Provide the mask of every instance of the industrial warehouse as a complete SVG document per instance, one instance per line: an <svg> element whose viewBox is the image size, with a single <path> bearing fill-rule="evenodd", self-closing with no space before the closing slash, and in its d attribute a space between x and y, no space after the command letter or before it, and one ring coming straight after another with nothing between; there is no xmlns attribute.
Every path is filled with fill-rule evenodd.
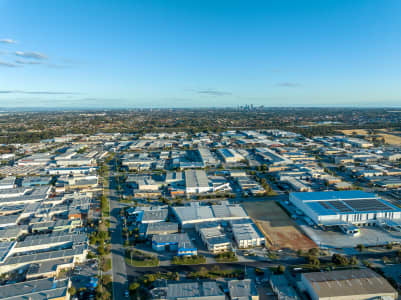
<svg viewBox="0 0 401 300"><path fill-rule="evenodd" d="M317 225L330 226L337 226L353 224L359 226L373 226L384 223L395 227L401 225L401 209L378 197L373 193L369 193L356 190L351 191L341 191L290 193L289 201L294 205L308 217Z"/></svg>
<svg viewBox="0 0 401 300"><path fill-rule="evenodd" d="M248 219L249 217L242 207L243 206L238 205L221 203L218 205L214 205L208 206L204 205L200 205L194 202L190 206L176 207L172 207L172 211L174 215L177 219L182 228L189 228L194 227L196 223L216 221L226 221L240 219Z"/></svg>

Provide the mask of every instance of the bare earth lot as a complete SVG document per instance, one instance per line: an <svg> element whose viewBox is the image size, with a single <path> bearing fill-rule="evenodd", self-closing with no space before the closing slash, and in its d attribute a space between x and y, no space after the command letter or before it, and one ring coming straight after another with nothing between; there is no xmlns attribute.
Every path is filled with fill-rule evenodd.
<svg viewBox="0 0 401 300"><path fill-rule="evenodd" d="M401 136L399 132L394 132L390 130L386 129L379 129L380 133L376 135L380 138L384 138L385 142L386 143L390 145L401 145ZM364 135L367 140L371 140L373 136L369 135L369 134L368 130L362 129L356 129L354 130L342 130L341 132L346 135L352 135L355 133L358 135Z"/></svg>
<svg viewBox="0 0 401 300"><path fill-rule="evenodd" d="M286 248L294 250L307 250L318 246L315 243L301 232L298 228L296 223L284 212L282 208L273 201L258 201L256 202L247 202L243 203L244 208L264 235L269 246L274 250Z"/></svg>
<svg viewBox="0 0 401 300"><path fill-rule="evenodd" d="M391 134L387 134L383 133L384 134L379 134L380 137L384 138L385 142L386 143L392 145L401 145L401 137L396 135Z"/></svg>
<svg viewBox="0 0 401 300"><path fill-rule="evenodd" d="M358 135L368 135L368 131L364 129L355 129L353 130L341 130L342 133L346 135L353 135L351 134L356 133Z"/></svg>

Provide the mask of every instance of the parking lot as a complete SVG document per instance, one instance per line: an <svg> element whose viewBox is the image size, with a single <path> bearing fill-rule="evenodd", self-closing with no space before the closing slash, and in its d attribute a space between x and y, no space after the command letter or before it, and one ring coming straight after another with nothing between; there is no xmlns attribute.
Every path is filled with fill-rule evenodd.
<svg viewBox="0 0 401 300"><path fill-rule="evenodd" d="M397 232L390 232L383 229L379 227L364 227L360 228L360 234L357 236L353 236L347 235L339 231L331 230L324 231L320 229L314 228L307 225L299 225L303 230L315 243L321 247L326 248L346 248L355 247L359 244L362 244L366 246L374 246L387 244L392 242L396 242L401 243L401 233Z"/></svg>
<svg viewBox="0 0 401 300"><path fill-rule="evenodd" d="M77 292L76 296L80 299L92 299L92 295L94 298L94 291L96 286L95 282L97 281L95 279L98 274L98 266L96 260L90 260L84 264L81 264L74 268L71 278L73 286L74 286Z"/></svg>

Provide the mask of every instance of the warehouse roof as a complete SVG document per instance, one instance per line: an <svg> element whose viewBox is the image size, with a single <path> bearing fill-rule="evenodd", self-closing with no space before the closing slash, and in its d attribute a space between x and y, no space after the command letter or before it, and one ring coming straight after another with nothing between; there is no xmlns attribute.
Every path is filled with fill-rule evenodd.
<svg viewBox="0 0 401 300"><path fill-rule="evenodd" d="M64 258L47 261L40 262L38 263L34 263L30 264L27 273L28 276L32 276L34 275L37 277L50 272L54 272L56 271L58 266L61 265L72 264L74 260L72 256L68 258Z"/></svg>
<svg viewBox="0 0 401 300"><path fill-rule="evenodd" d="M154 235L152 238L152 243L161 244L177 244L179 249L180 248L194 248L194 247L187 233L175 233L171 234L164 234Z"/></svg>
<svg viewBox="0 0 401 300"><path fill-rule="evenodd" d="M256 296L257 294L256 289L251 279L246 279L242 280L232 280L228 282L228 286L231 298L234 299L238 300L242 300L242 299L246 300L250 299L251 296Z"/></svg>
<svg viewBox="0 0 401 300"><path fill-rule="evenodd" d="M63 231L59 233L55 233L47 235L34 235L26 237L25 240L17 243L16 248L30 247L40 245L44 245L49 244L47 245L62 243L67 243L82 244L87 242L87 237L86 233L81 233L77 232L65 234Z"/></svg>
<svg viewBox="0 0 401 300"><path fill-rule="evenodd" d="M244 210L241 205L213 205L211 206L193 206L177 207L173 207L173 209L179 218L181 222L190 221L196 221L200 222L208 220L214 220L236 218L247 218L248 216Z"/></svg>
<svg viewBox="0 0 401 300"><path fill-rule="evenodd" d="M384 200L379 198L374 194L361 191L332 191L328 192L315 192L291 193L292 196L301 201L311 209L320 215L345 214L354 213L382 211L401 211L399 208Z"/></svg>
<svg viewBox="0 0 401 300"><path fill-rule="evenodd" d="M383 277L369 269L353 269L351 270L343 270L327 272L315 272L302 274L310 283L318 296L323 298L330 297L343 297L357 295L376 295L392 293L397 293L396 291Z"/></svg>
<svg viewBox="0 0 401 300"><path fill-rule="evenodd" d="M219 288L216 282L187 282L183 283L174 283L168 284L167 299L188 299L198 297L203 297L196 299L200 299L213 296L222 296L222 299L225 299L224 293Z"/></svg>
<svg viewBox="0 0 401 300"><path fill-rule="evenodd" d="M6 260L4 264L6 265L10 265L22 263L30 263L37 262L54 259L61 258L65 258L80 255L87 249L87 245L81 245L71 249L51 251L45 252L41 252L33 254L22 255L9 257Z"/></svg>
<svg viewBox="0 0 401 300"><path fill-rule="evenodd" d="M62 297L66 295L69 283L69 279L55 280L51 278L47 278L45 279L41 279L6 285L0 287L0 299L10 299L14 300L21 299L30 299L34 300L39 299L52 299Z"/></svg>
<svg viewBox="0 0 401 300"><path fill-rule="evenodd" d="M209 185L208 179L205 171L201 170L186 170L185 173L185 181L186 187L208 187Z"/></svg>
<svg viewBox="0 0 401 300"><path fill-rule="evenodd" d="M237 242L238 241L245 240L249 240L262 239L263 235L259 233L253 223L249 222L245 223L241 222L242 223L235 223L231 222L232 232Z"/></svg>
<svg viewBox="0 0 401 300"><path fill-rule="evenodd" d="M10 252L13 248L15 246L15 242L11 241L9 242L0 242L0 262L2 262L6 259Z"/></svg>
<svg viewBox="0 0 401 300"><path fill-rule="evenodd" d="M140 232L142 233L146 233L147 235L160 232L171 232L173 231L178 232L178 223L170 222L155 222L157 223L153 223L141 224L140 228Z"/></svg>
<svg viewBox="0 0 401 300"><path fill-rule="evenodd" d="M368 193L363 191L357 190L353 190L349 191L334 191L312 192L295 192L291 194L300 200L305 202L310 201L319 201L326 200L328 201L333 200L337 200L360 199L373 199L378 197L373 193Z"/></svg>

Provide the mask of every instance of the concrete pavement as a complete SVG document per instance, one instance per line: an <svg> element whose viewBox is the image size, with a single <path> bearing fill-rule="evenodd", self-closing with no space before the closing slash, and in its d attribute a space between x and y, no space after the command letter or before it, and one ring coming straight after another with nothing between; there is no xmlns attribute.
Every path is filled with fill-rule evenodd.
<svg viewBox="0 0 401 300"><path fill-rule="evenodd" d="M125 257L122 234L122 225L120 221L120 211L121 205L116 190L116 185L114 177L110 173L109 176L109 192L110 214L111 249L112 261L113 287L113 299L116 300L125 298L125 291L128 291L128 286L127 273L125 261L124 257ZM114 167L114 165L110 164L111 171Z"/></svg>

